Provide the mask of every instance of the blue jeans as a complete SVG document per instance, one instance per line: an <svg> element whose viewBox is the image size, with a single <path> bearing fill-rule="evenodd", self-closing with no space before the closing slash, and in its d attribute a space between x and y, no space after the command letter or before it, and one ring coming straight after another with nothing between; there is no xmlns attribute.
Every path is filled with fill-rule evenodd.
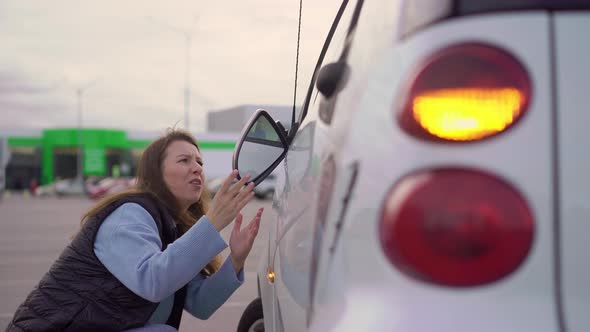
<svg viewBox="0 0 590 332"><path fill-rule="evenodd" d="M122 331L125 332L178 332L176 329L168 325L162 324L154 324L152 325L147 325L143 327Z"/></svg>

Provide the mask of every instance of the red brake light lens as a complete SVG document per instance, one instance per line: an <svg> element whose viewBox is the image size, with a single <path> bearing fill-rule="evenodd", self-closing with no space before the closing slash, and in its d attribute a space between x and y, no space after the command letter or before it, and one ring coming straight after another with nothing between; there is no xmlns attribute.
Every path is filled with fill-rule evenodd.
<svg viewBox="0 0 590 332"><path fill-rule="evenodd" d="M445 169L419 173L407 176L394 186L384 203L379 230L382 247L389 260L401 271L415 278L435 284L451 286L472 286L490 283L509 275L524 261L533 243L534 231L533 217L526 202L518 192L507 183L495 177L476 171L453 169Z"/></svg>
<svg viewBox="0 0 590 332"><path fill-rule="evenodd" d="M419 72L413 82L405 99L405 103L398 119L402 128L411 135L429 140L465 142L478 140L501 133L516 123L525 113L531 97L531 84L525 68L510 54L496 47L479 44L462 44L447 48L434 55Z"/></svg>

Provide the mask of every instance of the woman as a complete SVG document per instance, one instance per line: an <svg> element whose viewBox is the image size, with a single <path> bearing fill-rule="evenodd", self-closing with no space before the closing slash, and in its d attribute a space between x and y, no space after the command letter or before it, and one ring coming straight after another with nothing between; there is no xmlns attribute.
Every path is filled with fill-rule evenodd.
<svg viewBox="0 0 590 332"><path fill-rule="evenodd" d="M258 231L262 208L248 225L241 229L242 217L240 211L253 197L253 184L246 177L231 185L238 172L233 171L210 203L204 185L203 163L197 142L190 134L180 131L171 131L147 147L140 161L137 184L134 189L107 198L89 211L83 218L80 231L16 312L6 331L120 331L132 329L136 331L177 331L183 308L198 318L207 319L244 281L243 267ZM229 242L230 254L223 264L218 254L228 246L218 233L236 218Z"/></svg>

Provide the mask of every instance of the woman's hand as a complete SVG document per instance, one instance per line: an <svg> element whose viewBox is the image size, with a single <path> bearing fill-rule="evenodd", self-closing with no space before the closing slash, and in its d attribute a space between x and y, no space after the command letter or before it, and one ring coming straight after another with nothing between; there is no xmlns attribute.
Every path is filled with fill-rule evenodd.
<svg viewBox="0 0 590 332"><path fill-rule="evenodd" d="M253 246L253 243L258 233L261 217L263 212L263 208L260 208L255 216L245 228L241 229L242 221L243 217L241 213L237 215L232 232L230 236L229 244L230 248L230 259L237 274L242 269L246 259Z"/></svg>
<svg viewBox="0 0 590 332"><path fill-rule="evenodd" d="M232 180L237 176L238 172L235 169L226 179L217 193L214 197L206 214L211 224L219 231L225 228L237 215L246 204L251 200L254 195L253 191L254 185L252 182L245 186L243 185L249 180L249 176L245 176L239 181L233 185L231 185Z"/></svg>

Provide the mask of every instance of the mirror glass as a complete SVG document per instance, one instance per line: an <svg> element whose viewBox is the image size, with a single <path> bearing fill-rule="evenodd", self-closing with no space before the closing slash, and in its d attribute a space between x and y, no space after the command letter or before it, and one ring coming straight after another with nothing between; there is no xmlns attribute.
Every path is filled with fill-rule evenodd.
<svg viewBox="0 0 590 332"><path fill-rule="evenodd" d="M274 142L280 145L280 139L275 129L272 125L270 121L264 116L259 116L248 132L246 139L262 140L267 141Z"/></svg>
<svg viewBox="0 0 590 332"><path fill-rule="evenodd" d="M261 115L254 123L245 137L238 156L237 165L241 177L249 174L252 180L256 178L273 164L281 156L285 149L279 137L279 135L268 119Z"/></svg>

